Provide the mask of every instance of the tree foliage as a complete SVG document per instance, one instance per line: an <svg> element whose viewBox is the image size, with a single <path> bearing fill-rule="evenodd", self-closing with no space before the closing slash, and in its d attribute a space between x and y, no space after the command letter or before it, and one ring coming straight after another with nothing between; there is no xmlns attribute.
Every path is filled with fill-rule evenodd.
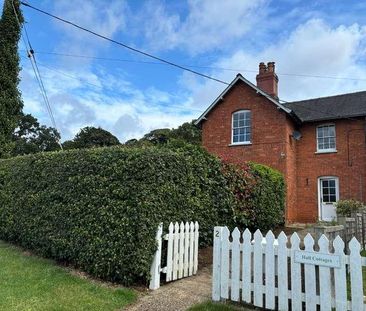
<svg viewBox="0 0 366 311"><path fill-rule="evenodd" d="M167 142L171 136L171 130L167 128L162 128L164 129L156 129L144 135L144 137L140 140L149 142L155 145L158 144L163 144L167 143Z"/></svg>
<svg viewBox="0 0 366 311"><path fill-rule="evenodd" d="M19 62L19 57L17 49L19 40L21 35L21 29L19 25L23 23L23 17L20 8L19 0L5 0L4 2L2 15L0 21L0 158L9 155L13 147L12 140L12 135L16 127L22 111L23 105L20 92L18 88L20 67ZM14 13L13 3L19 19L19 24Z"/></svg>
<svg viewBox="0 0 366 311"><path fill-rule="evenodd" d="M54 128L45 126L40 124L36 118L29 114L23 115L22 116L19 122L18 126L13 134L14 147L12 151L12 155L15 156L47 151L54 151L60 149L58 142L60 139L60 135L58 131Z"/></svg>
<svg viewBox="0 0 366 311"><path fill-rule="evenodd" d="M78 149L83 148L104 147L118 145L120 144L119 139L106 130L99 127L98 128L94 127L85 127L79 131L76 135L74 139L70 141L65 141L63 144L64 149Z"/></svg>
<svg viewBox="0 0 366 311"><path fill-rule="evenodd" d="M201 131L198 127L194 125L194 119L190 122L186 122L179 126L178 128L174 129L165 128L153 130L146 134L139 140L131 139L124 144L131 146L161 145L163 145L171 143L175 144L180 142L183 143L187 143L195 145L201 144Z"/></svg>
<svg viewBox="0 0 366 311"><path fill-rule="evenodd" d="M197 145L201 144L201 131L194 123L195 119L190 122L186 122L181 125L176 129L171 130L171 137L173 138L182 140L192 144L197 144Z"/></svg>

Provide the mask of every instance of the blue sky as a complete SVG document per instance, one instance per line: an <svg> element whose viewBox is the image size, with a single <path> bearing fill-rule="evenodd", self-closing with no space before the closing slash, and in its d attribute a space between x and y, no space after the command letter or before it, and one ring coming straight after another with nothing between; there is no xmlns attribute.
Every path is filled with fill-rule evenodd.
<svg viewBox="0 0 366 311"><path fill-rule="evenodd" d="M173 1L73 0L27 0L30 4L91 29L114 39L182 65L198 66L193 69L229 82L240 72L254 83L259 61L275 61L279 80L279 97L286 101L366 90L366 2L362 1L231 0ZM89 125L100 126L110 131L122 141L141 136L152 129L177 126L198 117L226 86L165 65L157 64L152 60L107 42L27 8L23 7L28 32L36 55L58 126L63 140L72 138L80 128ZM33 114L44 124L51 125L29 63L25 56L24 45L20 44L20 53L22 57L22 81L20 86L25 104L24 111ZM119 59L114 61L84 57L90 57Z"/></svg>

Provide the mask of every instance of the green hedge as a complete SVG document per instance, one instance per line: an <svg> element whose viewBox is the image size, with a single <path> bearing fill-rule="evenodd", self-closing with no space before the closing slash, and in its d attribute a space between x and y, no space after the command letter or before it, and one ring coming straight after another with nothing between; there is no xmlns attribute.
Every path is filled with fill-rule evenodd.
<svg viewBox="0 0 366 311"><path fill-rule="evenodd" d="M116 147L45 153L0 160L0 238L23 246L43 256L70 263L99 278L115 281L128 285L148 278L151 261L156 248L155 237L157 226L161 221L167 229L169 222L198 220L200 227L200 241L203 246L211 243L213 226L222 225L267 229L283 222L284 200L284 183L281 174L261 165L251 164L245 169L223 164L201 148L177 143L167 148L128 148Z"/></svg>
<svg viewBox="0 0 366 311"><path fill-rule="evenodd" d="M238 167L231 164L225 164L223 171L226 178L228 187L235 196L235 202L233 206L233 211L235 224L241 228L248 227L254 230L258 228L262 230L272 229L284 223L285 199L285 184L283 176L281 173L267 166L250 162L246 167Z"/></svg>
<svg viewBox="0 0 366 311"><path fill-rule="evenodd" d="M255 217L253 221L255 227L262 229L271 229L284 223L285 201L286 191L285 182L282 174L278 171L267 166L254 163L249 163L250 170L256 180L252 198L253 209L255 209Z"/></svg>
<svg viewBox="0 0 366 311"><path fill-rule="evenodd" d="M47 153L18 157L0 161L0 238L14 242L35 251L40 255L71 263L96 277L128 284L148 278L152 257L156 247L154 238L158 224L163 221L166 229L169 221L196 220L200 223L201 244L209 243L212 236L212 230L215 225L231 225L233 197L227 189L226 182L222 174L220 161L198 148L183 148L174 151L160 148L136 149L114 147L106 148Z"/></svg>

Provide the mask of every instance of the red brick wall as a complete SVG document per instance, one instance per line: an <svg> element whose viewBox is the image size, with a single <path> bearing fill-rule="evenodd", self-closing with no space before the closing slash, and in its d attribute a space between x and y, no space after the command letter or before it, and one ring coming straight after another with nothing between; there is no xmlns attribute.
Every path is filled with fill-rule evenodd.
<svg viewBox="0 0 366 311"><path fill-rule="evenodd" d="M296 163L297 157L297 141L291 136L296 128L292 120L288 119L286 123L286 169L285 173L287 189L287 197L286 199L287 203L286 218L287 222L296 222L297 210L297 167Z"/></svg>
<svg viewBox="0 0 366 311"><path fill-rule="evenodd" d="M243 164L247 161L252 161L270 166L282 172L285 176L289 175L289 182L287 182L287 191L291 194L287 200L287 217L292 219L296 207L289 205L296 201L295 162L295 146L289 143L293 140L289 135L293 129L292 121L289 120L285 112L278 110L276 105L261 95L257 94L255 90L248 86L244 83L239 81L225 96L224 100L220 103L206 116L207 120L202 123L202 136L203 146L210 152L229 162L239 164ZM251 110L252 122L252 145L229 146L231 142L232 112L244 109ZM289 153L290 160L287 159Z"/></svg>
<svg viewBox="0 0 366 311"><path fill-rule="evenodd" d="M296 127L293 121L282 111L278 110L276 106L244 83L239 81L225 96L223 100L206 116L207 120L202 123L202 136L203 146L210 152L229 162L243 164L247 161L252 161L270 166L282 172L285 176L287 187L286 218L287 222L315 222L318 218L318 176L339 176L340 198L354 198L359 200L366 201L366 172L365 121L361 119L357 121L345 120L335 121L336 127L336 135L337 153L325 154L316 154L316 126L323 123L303 124L300 129L302 136L299 141L294 140L291 135ZM242 109L252 110L252 145L230 146L231 140L232 113ZM349 138L349 145L347 141L347 134Z"/></svg>
<svg viewBox="0 0 366 311"><path fill-rule="evenodd" d="M337 176L339 180L340 199L352 198L366 202L366 189L365 126L365 121L361 119L357 121L344 119L330 122L320 122L308 124L304 124L301 129L302 137L297 143L297 197L297 212L296 221L301 222L315 222L318 218L318 178L322 176ZM336 145L337 153L316 154L316 127L325 123L333 123L336 127ZM349 143L347 143L347 136L349 136Z"/></svg>

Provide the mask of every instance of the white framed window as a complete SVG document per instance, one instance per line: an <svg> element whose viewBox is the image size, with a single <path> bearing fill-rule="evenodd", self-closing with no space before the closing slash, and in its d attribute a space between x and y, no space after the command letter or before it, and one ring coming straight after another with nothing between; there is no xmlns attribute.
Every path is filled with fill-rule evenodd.
<svg viewBox="0 0 366 311"><path fill-rule="evenodd" d="M251 142L251 111L247 110L239 110L241 111L237 111L232 114L232 144L250 144Z"/></svg>
<svg viewBox="0 0 366 311"><path fill-rule="evenodd" d="M333 124L328 124L324 125L321 125L317 127L317 151L320 152L335 152L336 150L336 134L335 125Z"/></svg>

